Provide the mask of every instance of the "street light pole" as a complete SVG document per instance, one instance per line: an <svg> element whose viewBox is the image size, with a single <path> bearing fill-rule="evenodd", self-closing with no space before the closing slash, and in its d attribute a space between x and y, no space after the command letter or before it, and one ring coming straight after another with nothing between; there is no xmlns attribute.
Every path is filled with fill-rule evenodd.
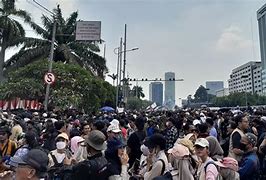
<svg viewBox="0 0 266 180"><path fill-rule="evenodd" d="M117 81L116 98L116 109L119 105L119 102L118 104L119 98L118 99L119 95L119 91L121 86L121 80L123 84L123 88L124 87L125 81L125 77L124 79L120 79L122 78L122 53L126 53L126 52L138 50L140 48L133 48L128 50L122 51L123 41L122 37L120 40L120 47L114 49L114 53L117 54L117 76L118 74ZM122 92L123 96L123 100L124 98L124 88ZM123 70L123 74L124 76L124 72Z"/></svg>
<svg viewBox="0 0 266 180"><path fill-rule="evenodd" d="M116 89L117 87L116 92L116 110L118 106L119 92L120 87L121 83L121 65L122 65L121 61L121 57L122 41L122 37L120 40L120 47L114 49L114 53L116 54L117 54L117 77ZM116 53L115 50L118 50L118 52Z"/></svg>

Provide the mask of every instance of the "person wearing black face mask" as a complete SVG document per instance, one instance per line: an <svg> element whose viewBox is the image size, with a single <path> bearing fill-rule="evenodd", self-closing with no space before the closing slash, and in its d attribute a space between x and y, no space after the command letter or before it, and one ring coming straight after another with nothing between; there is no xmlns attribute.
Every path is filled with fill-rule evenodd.
<svg viewBox="0 0 266 180"><path fill-rule="evenodd" d="M259 166L259 160L257 156L255 151L255 147L257 142L257 138L254 134L250 133L246 133L241 139L240 144L240 149L244 151L244 152L242 160L240 164L239 170L240 180L255 180L258 178Z"/></svg>

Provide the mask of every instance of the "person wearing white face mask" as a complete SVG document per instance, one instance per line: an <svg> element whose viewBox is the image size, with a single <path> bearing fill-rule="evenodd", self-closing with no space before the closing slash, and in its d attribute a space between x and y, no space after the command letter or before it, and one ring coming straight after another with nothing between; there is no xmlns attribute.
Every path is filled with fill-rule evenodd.
<svg viewBox="0 0 266 180"><path fill-rule="evenodd" d="M68 136L66 133L62 133L57 136L55 142L56 140L56 149L52 151L48 154L49 160L49 162L48 166L51 170L53 166L63 166L64 158L65 160L66 156L69 158L71 158L71 154L69 150L67 149L68 141L69 141Z"/></svg>

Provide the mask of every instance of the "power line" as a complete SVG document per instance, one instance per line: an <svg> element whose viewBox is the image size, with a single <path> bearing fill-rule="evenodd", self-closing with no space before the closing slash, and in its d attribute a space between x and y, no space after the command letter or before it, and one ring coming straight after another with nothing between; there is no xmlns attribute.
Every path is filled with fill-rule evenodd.
<svg viewBox="0 0 266 180"><path fill-rule="evenodd" d="M37 8L43 12L47 14L50 14L46 11L45 11L41 8L35 4L30 1L31 0L27 0L25 1Z"/></svg>

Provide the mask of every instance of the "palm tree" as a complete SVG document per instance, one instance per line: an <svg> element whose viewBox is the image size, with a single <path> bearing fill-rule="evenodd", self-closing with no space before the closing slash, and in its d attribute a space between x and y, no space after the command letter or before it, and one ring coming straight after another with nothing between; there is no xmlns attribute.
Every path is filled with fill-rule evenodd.
<svg viewBox="0 0 266 180"><path fill-rule="evenodd" d="M15 4L15 0L1 0L0 3L0 27L1 31L0 38L0 48L1 46L0 55L0 82L3 82L4 77L3 74L4 68L5 54L7 49L13 46L17 46L21 43L23 42L25 36L25 32L22 26L18 21L13 18L16 17L22 18L25 22L29 23L31 20L30 16L26 11L22 10L16 8Z"/></svg>
<svg viewBox="0 0 266 180"><path fill-rule="evenodd" d="M75 41L75 31L78 12L73 12L68 19L63 19L62 14L60 7L58 5L57 8L53 10L55 19L57 24L56 35L55 40L54 61L62 61L66 63L71 63L78 64L91 72L95 75L103 78L105 73L108 71L106 65L106 60L102 57L97 54L100 50L98 46L98 42L81 42ZM38 34L40 34L43 39L31 38L25 39L22 49L16 54L12 57L6 62L5 67L9 70L15 69L26 65L41 58L45 58L49 56L49 52L52 36L52 31L53 27L54 19L48 17L44 15L42 17L43 28L32 21L31 26Z"/></svg>
<svg viewBox="0 0 266 180"><path fill-rule="evenodd" d="M143 99L145 96L145 94L143 92L143 88L140 86L134 86L130 92L130 93L134 98L136 96L138 98L142 97Z"/></svg>
<svg viewBox="0 0 266 180"><path fill-rule="evenodd" d="M115 81L117 78L117 74L112 73L114 74L109 75L111 74L107 75L111 78L112 78L113 82L113 87L115 85Z"/></svg>

